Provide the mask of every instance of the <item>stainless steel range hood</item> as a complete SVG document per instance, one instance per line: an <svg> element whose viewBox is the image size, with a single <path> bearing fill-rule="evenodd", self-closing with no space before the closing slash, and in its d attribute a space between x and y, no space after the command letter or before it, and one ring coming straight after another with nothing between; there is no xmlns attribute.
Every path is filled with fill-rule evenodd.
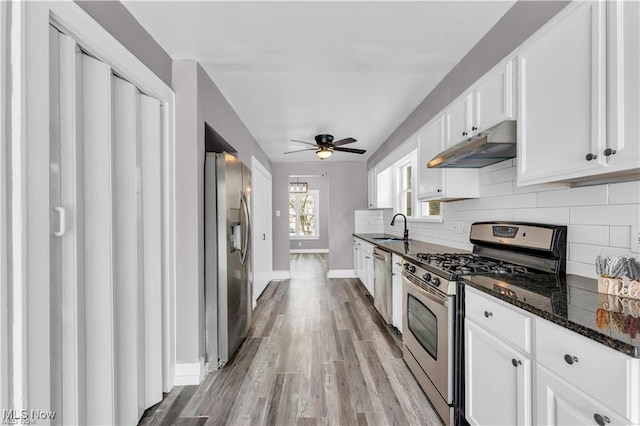
<svg viewBox="0 0 640 426"><path fill-rule="evenodd" d="M515 157L516 155L516 121L510 120L504 121L493 127L483 132L440 153L426 164L428 168L479 168Z"/></svg>

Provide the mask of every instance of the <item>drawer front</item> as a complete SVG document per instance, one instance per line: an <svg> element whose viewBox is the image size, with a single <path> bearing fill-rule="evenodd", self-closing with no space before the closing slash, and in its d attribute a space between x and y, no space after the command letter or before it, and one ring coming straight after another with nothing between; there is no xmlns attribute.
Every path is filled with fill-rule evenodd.
<svg viewBox="0 0 640 426"><path fill-rule="evenodd" d="M525 352L531 353L532 345L532 318L522 311L515 307L510 307L494 298L480 294L467 286L465 293L465 316L484 328L492 332L499 337L515 346Z"/></svg>
<svg viewBox="0 0 640 426"><path fill-rule="evenodd" d="M595 400L541 366L537 370L537 397L536 424L545 425L595 425L599 422L607 426L624 425L629 425L633 424L623 417L618 415L609 408L602 405L600 401Z"/></svg>
<svg viewBox="0 0 640 426"><path fill-rule="evenodd" d="M637 372L631 358L618 352L545 320L536 318L536 353L538 362L565 380L624 417L634 420L637 416L637 402L630 404L631 390L628 384L637 380Z"/></svg>

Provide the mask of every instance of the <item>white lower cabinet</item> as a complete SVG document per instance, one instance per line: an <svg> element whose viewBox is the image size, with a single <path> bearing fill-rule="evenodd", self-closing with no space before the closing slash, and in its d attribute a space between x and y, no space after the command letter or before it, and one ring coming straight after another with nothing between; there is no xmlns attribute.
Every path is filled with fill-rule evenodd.
<svg viewBox="0 0 640 426"><path fill-rule="evenodd" d="M486 329L467 318L465 322L465 364L466 380L465 384L466 416L468 422L472 425L530 425L532 421L532 409L531 360L525 355L493 332ZM486 299L481 295L479 299Z"/></svg>
<svg viewBox="0 0 640 426"><path fill-rule="evenodd" d="M402 331L403 297L402 265L402 257L396 254L392 254L392 324L397 330Z"/></svg>
<svg viewBox="0 0 640 426"><path fill-rule="evenodd" d="M634 424L617 415L611 410L585 394L578 389L538 364L536 377L537 381L537 399L536 424L557 426L564 425L629 425Z"/></svg>
<svg viewBox="0 0 640 426"><path fill-rule="evenodd" d="M360 264L361 272L359 275L360 279L369 293L373 296L374 292L374 271L373 244L360 240Z"/></svg>
<svg viewBox="0 0 640 426"><path fill-rule="evenodd" d="M640 359L631 357L555 324L467 286L466 290L465 346L465 391L467 420L471 425L524 424L555 425L640 425ZM528 343L529 339L533 342L531 350ZM532 330L530 320L535 323ZM535 386L531 379L535 375ZM515 337L523 335L523 340Z"/></svg>

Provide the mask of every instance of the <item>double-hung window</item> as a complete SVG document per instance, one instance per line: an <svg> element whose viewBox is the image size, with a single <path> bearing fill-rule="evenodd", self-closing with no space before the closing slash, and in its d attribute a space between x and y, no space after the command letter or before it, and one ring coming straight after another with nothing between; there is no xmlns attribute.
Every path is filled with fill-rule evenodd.
<svg viewBox="0 0 640 426"><path fill-rule="evenodd" d="M319 238L319 219L318 215L319 209L319 191L315 190L310 190L306 193L289 193L289 230L290 238L296 239L305 238Z"/></svg>
<svg viewBox="0 0 640 426"><path fill-rule="evenodd" d="M408 218L421 220L434 220L441 221L441 203L437 201L422 202L417 200L417 180L419 171L417 163L417 151L413 151L394 164L395 174L396 190L397 197L395 201L395 211L405 214Z"/></svg>

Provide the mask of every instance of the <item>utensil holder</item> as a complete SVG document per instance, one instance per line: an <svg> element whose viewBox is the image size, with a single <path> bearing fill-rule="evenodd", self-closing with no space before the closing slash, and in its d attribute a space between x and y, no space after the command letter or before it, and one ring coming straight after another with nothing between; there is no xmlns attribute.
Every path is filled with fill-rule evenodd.
<svg viewBox="0 0 640 426"><path fill-rule="evenodd" d="M598 277L598 292L633 299L640 299L640 282L637 280L633 280L626 282L621 278Z"/></svg>

